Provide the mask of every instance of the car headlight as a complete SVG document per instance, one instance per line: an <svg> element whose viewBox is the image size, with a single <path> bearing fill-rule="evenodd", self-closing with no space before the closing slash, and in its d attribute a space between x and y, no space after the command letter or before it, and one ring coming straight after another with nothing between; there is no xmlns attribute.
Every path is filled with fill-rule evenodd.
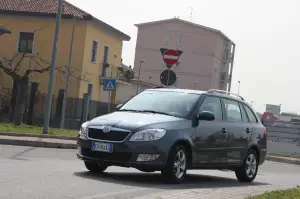
<svg viewBox="0 0 300 199"><path fill-rule="evenodd" d="M87 139L87 124L89 123L86 122L82 124L80 129L79 132L79 137L82 139Z"/></svg>
<svg viewBox="0 0 300 199"><path fill-rule="evenodd" d="M132 138L131 136L130 141L153 141L161 139L166 133L166 130L162 129L145 129L147 130L143 130L139 131L132 135Z"/></svg>

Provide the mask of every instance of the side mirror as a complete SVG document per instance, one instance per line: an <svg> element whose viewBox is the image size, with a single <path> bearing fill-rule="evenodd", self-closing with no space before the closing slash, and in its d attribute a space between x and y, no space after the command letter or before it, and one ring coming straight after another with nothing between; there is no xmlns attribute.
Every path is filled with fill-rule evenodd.
<svg viewBox="0 0 300 199"><path fill-rule="evenodd" d="M200 112L198 116L198 120L212 121L215 120L215 115L211 112L207 111L203 111L201 112Z"/></svg>
<svg viewBox="0 0 300 199"><path fill-rule="evenodd" d="M123 104L119 104L116 106L116 110L117 110L123 106Z"/></svg>

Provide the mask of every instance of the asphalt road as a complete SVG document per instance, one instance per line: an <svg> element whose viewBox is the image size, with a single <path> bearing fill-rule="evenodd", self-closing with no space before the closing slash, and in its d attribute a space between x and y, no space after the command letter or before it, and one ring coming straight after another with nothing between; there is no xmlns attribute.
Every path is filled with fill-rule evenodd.
<svg viewBox="0 0 300 199"><path fill-rule="evenodd" d="M298 166L279 163L267 162L259 169L259 174L253 184L244 184L237 181L233 172L225 171L212 171L208 170L198 171L189 171L186 182L180 185L167 185L161 183L159 173L143 173L133 169L113 167L109 168L106 174L100 175L93 175L86 170L82 162L78 160L75 155L75 150L52 149L11 146L0 146L0 199L89 199L96 199L100 198L111 199L141 199L164 198L172 199L177 198L184 199L188 198L192 199L243 198L250 194L258 194L267 190L290 187L300 184L300 167Z"/></svg>

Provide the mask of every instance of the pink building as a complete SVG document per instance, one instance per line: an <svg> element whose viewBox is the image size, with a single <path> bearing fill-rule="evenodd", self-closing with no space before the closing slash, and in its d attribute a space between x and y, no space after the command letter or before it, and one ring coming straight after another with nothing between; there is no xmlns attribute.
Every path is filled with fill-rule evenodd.
<svg viewBox="0 0 300 199"><path fill-rule="evenodd" d="M134 69L137 75L140 71L140 80L142 81L160 85L160 75L163 70L167 69L164 63L160 48L180 50L183 51L177 64L173 66L172 70L177 74L177 81L173 86L180 88L199 89L199 90L218 89L226 90L230 91L231 83L231 78L233 70L233 64L235 48L235 44L226 36L221 31L176 18L165 20L136 24L138 31L135 55ZM140 62L145 59L145 62Z"/></svg>

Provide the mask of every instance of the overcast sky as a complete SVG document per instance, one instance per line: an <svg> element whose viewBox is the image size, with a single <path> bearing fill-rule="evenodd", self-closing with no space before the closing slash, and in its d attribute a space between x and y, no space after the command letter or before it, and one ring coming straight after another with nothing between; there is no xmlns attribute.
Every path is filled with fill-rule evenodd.
<svg viewBox="0 0 300 199"><path fill-rule="evenodd" d="M132 39L130 42L124 42L123 55L123 62L128 65L133 65L136 40L137 28L133 25L138 23L171 18L178 15L181 19L190 20L190 7L193 7L193 22L221 30L236 43L236 50L232 88L232 92L237 92L237 82L241 80L240 93L249 102L253 101L254 108L258 111L264 111L265 104L282 104L282 110L289 112L300 112L300 90L299 75L300 71L299 67L300 51L300 0L254 0L250 1L236 0L186 0L182 1L162 0L126 0L104 1L94 0L67 0L70 2L103 21L130 35Z"/></svg>

